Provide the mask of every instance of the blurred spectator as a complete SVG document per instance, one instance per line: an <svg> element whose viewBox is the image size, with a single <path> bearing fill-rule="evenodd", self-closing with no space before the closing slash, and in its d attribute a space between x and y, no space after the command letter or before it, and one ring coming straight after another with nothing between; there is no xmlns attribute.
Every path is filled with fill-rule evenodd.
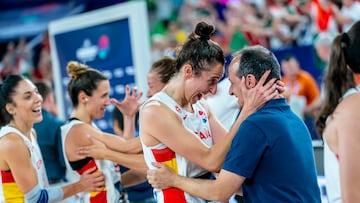
<svg viewBox="0 0 360 203"><path fill-rule="evenodd" d="M316 37L314 46L315 48L316 54L321 61L320 68L324 69L325 70L327 69L331 52L332 42L334 37L330 34L326 32L322 32ZM316 117L322 105L322 101L323 101L325 97L324 92L324 84L322 83L321 82L320 91L321 96L314 100L313 105Z"/></svg>
<svg viewBox="0 0 360 203"><path fill-rule="evenodd" d="M32 50L29 49L27 45L27 42L25 38L20 38L22 39L19 39L16 49L16 60L17 68L22 75L25 75L29 77L33 67L32 60Z"/></svg>
<svg viewBox="0 0 360 203"><path fill-rule="evenodd" d="M36 71L34 76L38 79L42 79L50 81L53 81L53 77L51 57L49 53L43 50L40 53L40 57L39 61L37 65L37 71Z"/></svg>
<svg viewBox="0 0 360 203"><path fill-rule="evenodd" d="M165 38L163 34L153 34L152 37L151 42L152 40L151 49L151 58L153 62L165 54L165 50L167 46L166 38Z"/></svg>
<svg viewBox="0 0 360 203"><path fill-rule="evenodd" d="M331 7L334 18L341 28L341 32L347 32L350 28L356 21L360 20L360 3L356 0L342 0L342 5L340 9L335 3Z"/></svg>
<svg viewBox="0 0 360 203"><path fill-rule="evenodd" d="M316 52L317 56L324 62L328 63L331 51L331 47L333 39L334 38L330 33L326 32L320 32L316 38L315 37L314 45Z"/></svg>
<svg viewBox="0 0 360 203"><path fill-rule="evenodd" d="M316 107L316 101L320 96L320 92L316 82L312 75L302 69L297 59L293 55L289 55L284 57L281 61L281 67L283 74L282 80L285 84L286 88L286 92L284 93L291 108L298 116L304 120L308 127L314 140L318 138L314 128L314 111Z"/></svg>
<svg viewBox="0 0 360 203"><path fill-rule="evenodd" d="M295 39L293 37L291 33L291 29L289 25L287 24L286 19L287 14L288 16L287 5L287 1L285 0L274 0L274 4L273 4L269 6L269 10L271 17L270 47L275 50L288 48L288 47L292 46L293 43Z"/></svg>
<svg viewBox="0 0 360 203"><path fill-rule="evenodd" d="M16 59L17 61L16 52L16 47L15 42L11 41L7 44L6 51L2 60L2 68L0 74L2 79L4 79L7 75L12 74L18 74L20 73L18 69L17 70Z"/></svg>
<svg viewBox="0 0 360 203"><path fill-rule="evenodd" d="M35 84L40 94L43 98L42 110L42 114L43 118L41 122L34 124L34 128L37 133L37 138L39 145L43 158L46 170L50 185L53 184L60 184L65 182L65 175L66 169L62 151L60 127L65 123L56 117L56 105L53 91L51 85L50 81L39 81L34 83Z"/></svg>
<svg viewBox="0 0 360 203"><path fill-rule="evenodd" d="M171 35L176 40L176 44L183 44L185 41L187 37L188 33L184 31L181 29L176 21L166 21L166 27L168 31L167 35Z"/></svg>
<svg viewBox="0 0 360 203"><path fill-rule="evenodd" d="M43 40L41 42L37 55L37 64L34 68L32 75L33 79L38 80L44 80L53 81L53 76L51 58L51 54L48 31L47 33L45 31Z"/></svg>
<svg viewBox="0 0 360 203"><path fill-rule="evenodd" d="M32 65L32 50L28 49L27 42L25 38L20 38L17 44L13 41L8 42L7 45L6 51L2 60L2 67L0 71L1 78L5 78L6 75L13 74L21 74L30 77L31 70L33 66Z"/></svg>
<svg viewBox="0 0 360 203"><path fill-rule="evenodd" d="M320 32L328 32L332 34L332 35L336 35L339 31L335 20L333 17L332 10L331 11L332 4L333 6L332 0L312 0L311 3L311 9L310 13L312 20L312 34L316 34Z"/></svg>

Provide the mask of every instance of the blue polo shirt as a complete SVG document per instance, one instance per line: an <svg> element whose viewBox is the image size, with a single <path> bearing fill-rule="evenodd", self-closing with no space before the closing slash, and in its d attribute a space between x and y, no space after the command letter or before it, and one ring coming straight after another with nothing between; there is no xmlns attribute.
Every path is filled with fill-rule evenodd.
<svg viewBox="0 0 360 203"><path fill-rule="evenodd" d="M321 202L320 197L320 193L317 180L314 157L312 146L311 137L308 130L303 121L292 112L284 99L273 99L255 113L248 117L241 125L233 140L232 145L227 155L222 169L247 178L242 186L244 202L248 203L291 202L316 203Z"/></svg>

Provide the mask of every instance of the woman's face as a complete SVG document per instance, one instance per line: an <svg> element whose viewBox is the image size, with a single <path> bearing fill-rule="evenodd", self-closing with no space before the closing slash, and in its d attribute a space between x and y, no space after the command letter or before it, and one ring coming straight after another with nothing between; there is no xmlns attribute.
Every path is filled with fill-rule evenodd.
<svg viewBox="0 0 360 203"><path fill-rule="evenodd" d="M153 96L156 93L162 90L163 88L166 84L161 81L158 71L154 70L151 70L147 75L148 86L147 97L149 98Z"/></svg>
<svg viewBox="0 0 360 203"><path fill-rule="evenodd" d="M106 111L106 107L110 104L110 94L109 96L110 88L110 84L108 80L103 80L99 82L98 83L97 89L96 89L92 92L92 96L90 96L87 102L87 107L92 119L98 119L103 117Z"/></svg>
<svg viewBox="0 0 360 203"><path fill-rule="evenodd" d="M7 104L7 111L13 115L13 119L16 123L20 122L24 122L27 124L31 125L38 122L42 121L42 112L41 114L42 102L43 100L36 87L30 80L26 79L19 82L19 83L15 89L15 93L13 96L13 104Z"/></svg>
<svg viewBox="0 0 360 203"><path fill-rule="evenodd" d="M210 93L211 94L216 94L217 89L217 85L220 79L223 77L224 69L223 65L220 63L215 63L213 68L208 71L202 71L200 75L198 76L193 76L186 82L185 87L185 96L190 103L195 103L199 100L205 95Z"/></svg>

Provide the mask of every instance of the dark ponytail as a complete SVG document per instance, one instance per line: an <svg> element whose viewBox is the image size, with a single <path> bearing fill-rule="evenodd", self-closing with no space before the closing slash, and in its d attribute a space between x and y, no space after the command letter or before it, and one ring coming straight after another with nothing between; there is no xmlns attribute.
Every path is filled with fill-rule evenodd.
<svg viewBox="0 0 360 203"><path fill-rule="evenodd" d="M350 29L347 33L343 33L342 36L342 41L345 59L346 59L346 63L354 73L360 74L360 36L359 38L360 32L360 21L357 21Z"/></svg>
<svg viewBox="0 0 360 203"><path fill-rule="evenodd" d="M343 95L349 88L354 87L354 83L353 74L351 70L347 67L347 63L345 58L345 54L344 50L348 47L349 41L348 37L343 34L337 36L334 40L332 45L332 49L330 57L329 65L325 73L324 79L325 91L325 98L323 102L323 105L318 116L316 120L316 128L319 136L321 137L326 124L326 120L328 116L332 114L339 102Z"/></svg>

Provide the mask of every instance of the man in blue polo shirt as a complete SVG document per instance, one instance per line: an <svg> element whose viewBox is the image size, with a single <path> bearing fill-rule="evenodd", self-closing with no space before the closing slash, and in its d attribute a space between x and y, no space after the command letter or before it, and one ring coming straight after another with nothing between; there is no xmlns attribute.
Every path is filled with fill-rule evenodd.
<svg viewBox="0 0 360 203"><path fill-rule="evenodd" d="M148 171L147 177L154 188L161 188L176 187L195 196L210 200L227 201L233 194L242 190L244 202L248 203L289 202L320 203L320 193L317 180L311 137L303 121L293 113L284 98L279 97L271 100L243 121L234 138L230 149L226 157L222 168L216 180L204 180L194 179L178 176L162 164L154 163L159 169ZM229 94L237 96L239 107L243 106L244 100L242 96L242 86L249 88L254 88L261 77L266 71L271 70L266 82L273 78L280 79L280 66L274 54L264 47L258 46L243 48L232 61L229 68L229 79L231 83Z"/></svg>

